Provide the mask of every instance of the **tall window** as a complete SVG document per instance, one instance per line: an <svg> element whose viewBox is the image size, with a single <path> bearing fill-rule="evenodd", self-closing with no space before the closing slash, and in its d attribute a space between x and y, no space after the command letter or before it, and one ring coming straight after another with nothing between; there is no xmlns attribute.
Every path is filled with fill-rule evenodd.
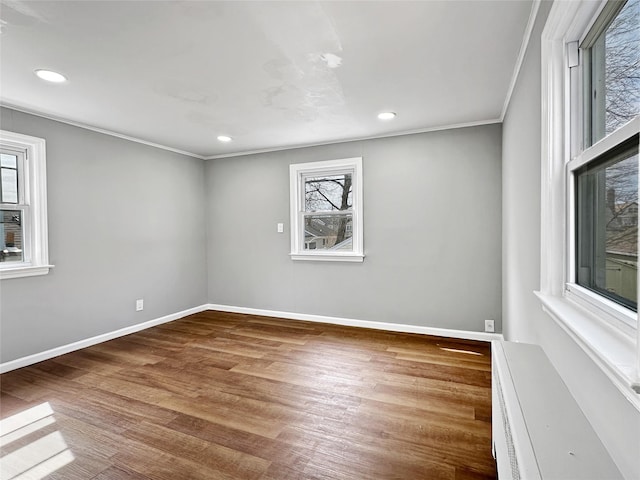
<svg viewBox="0 0 640 480"><path fill-rule="evenodd" d="M541 37L542 101L542 197L541 288L538 294L544 309L595 362L626 398L640 409L640 332L638 328L638 149L640 120L640 0L611 0L607 2L578 1L553 3Z"/></svg>
<svg viewBox="0 0 640 480"><path fill-rule="evenodd" d="M45 141L42 139L0 130L0 279L47 274L49 270L47 236L46 179Z"/></svg>
<svg viewBox="0 0 640 480"><path fill-rule="evenodd" d="M581 74L583 79L582 86L575 89L573 101L583 106L582 118L575 122L576 127L582 122L582 148L569 163L569 170L575 180L575 269L573 273L575 283L633 311L637 311L638 247L638 131L637 120L640 110L640 0L629 0L625 2L610 2L600 14L580 45L582 57Z"/></svg>
<svg viewBox="0 0 640 480"><path fill-rule="evenodd" d="M291 254L293 260L301 260L363 261L362 224L362 184L361 175L362 163L361 158L348 159L290 165L291 196L291 219L292 225Z"/></svg>

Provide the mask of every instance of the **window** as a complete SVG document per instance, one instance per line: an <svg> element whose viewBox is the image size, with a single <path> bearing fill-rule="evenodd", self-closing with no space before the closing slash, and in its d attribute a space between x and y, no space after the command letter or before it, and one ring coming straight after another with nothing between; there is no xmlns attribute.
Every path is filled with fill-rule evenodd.
<svg viewBox="0 0 640 480"><path fill-rule="evenodd" d="M636 138L627 148L623 145L620 153L611 152L598 161L591 162L575 172L576 184L576 283L637 312L638 240L638 151Z"/></svg>
<svg viewBox="0 0 640 480"><path fill-rule="evenodd" d="M293 260L363 261L362 210L362 158L351 158L346 159L290 165L291 199L291 256Z"/></svg>
<svg viewBox="0 0 640 480"><path fill-rule="evenodd" d="M48 263L46 192L46 173L45 140L37 138L0 130L0 278L3 279L46 274L51 266Z"/></svg>
<svg viewBox="0 0 640 480"><path fill-rule="evenodd" d="M577 138L582 133L582 141L578 141L568 165L569 180L574 182L574 196L569 203L575 207L575 217L568 231L574 236L569 239L575 252L575 265L567 279L570 284L576 284L633 312L637 312L637 292L638 260L637 250L638 230L637 214L638 194L638 135L637 118L640 111L640 27L637 20L640 16L640 0L629 0L625 2L609 2L599 14L579 44L581 61L573 73L584 80L573 85L569 101L575 106L570 113L574 118L572 124ZM635 327L637 323L637 315L631 315L634 319L630 323L628 314L619 318ZM583 107L582 115L579 106Z"/></svg>
<svg viewBox="0 0 640 480"><path fill-rule="evenodd" d="M542 196L541 289L537 293L545 310L594 361L629 400L640 409L640 343L638 339L638 136L640 121L640 0L616 1L605 2L554 2L542 35Z"/></svg>
<svg viewBox="0 0 640 480"><path fill-rule="evenodd" d="M635 118L640 111L640 2L636 0L609 2L600 14L580 45L583 53L583 72L584 86L582 94L584 109L584 146L589 147Z"/></svg>

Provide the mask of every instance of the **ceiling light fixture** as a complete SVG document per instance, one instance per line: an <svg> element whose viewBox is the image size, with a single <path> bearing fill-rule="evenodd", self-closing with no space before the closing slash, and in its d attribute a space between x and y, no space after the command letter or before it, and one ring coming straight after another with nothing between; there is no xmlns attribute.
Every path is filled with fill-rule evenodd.
<svg viewBox="0 0 640 480"><path fill-rule="evenodd" d="M217 138L218 141L223 142L229 142L233 139L231 137L224 135L219 135Z"/></svg>
<svg viewBox="0 0 640 480"><path fill-rule="evenodd" d="M52 71L43 69L39 69L34 72L38 77L46 81L54 83L59 83L66 82L67 78L63 75L59 73Z"/></svg>
<svg viewBox="0 0 640 480"><path fill-rule="evenodd" d="M394 112L383 112L378 114L378 119L383 120L390 120L396 117L396 113Z"/></svg>

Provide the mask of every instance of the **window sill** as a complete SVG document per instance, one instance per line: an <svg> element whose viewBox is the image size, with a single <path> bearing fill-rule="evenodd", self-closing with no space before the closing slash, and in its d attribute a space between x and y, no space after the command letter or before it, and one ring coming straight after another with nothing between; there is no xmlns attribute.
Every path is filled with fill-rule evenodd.
<svg viewBox="0 0 640 480"><path fill-rule="evenodd" d="M43 265L39 266L25 266L6 268L0 268L0 280L16 278L45 275L48 274L50 269L54 267L53 265Z"/></svg>
<svg viewBox="0 0 640 480"><path fill-rule="evenodd" d="M312 261L335 262L358 262L360 263L364 261L364 254L344 253L318 253L314 254L310 253L306 253L302 254L298 253L291 253L290 256L292 260L299 261Z"/></svg>
<svg viewBox="0 0 640 480"><path fill-rule="evenodd" d="M611 380L636 409L640 410L640 382L635 369L637 351L635 339L601 320L598 316L582 306L567 298L539 292L535 292L542 304L543 310L549 314L589 356Z"/></svg>

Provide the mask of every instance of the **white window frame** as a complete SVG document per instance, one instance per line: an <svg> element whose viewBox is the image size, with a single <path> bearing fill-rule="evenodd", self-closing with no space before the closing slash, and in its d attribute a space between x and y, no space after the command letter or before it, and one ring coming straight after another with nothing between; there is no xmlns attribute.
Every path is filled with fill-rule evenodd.
<svg viewBox="0 0 640 480"><path fill-rule="evenodd" d="M537 293L544 309L594 361L633 405L640 411L640 332L637 314L574 282L575 253L574 171L607 150L611 145L635 134L640 126L640 118L636 119L587 149L582 150L582 74L577 47L608 2L553 2L541 39L542 100L541 231L541 289Z"/></svg>
<svg viewBox="0 0 640 480"><path fill-rule="evenodd" d="M363 262L364 258L363 241L363 200L362 177L362 157L294 164L290 164L290 197L291 233L291 247L290 256L292 260L331 261L354 262ZM319 249L309 250L304 250L304 177L311 175L334 175L344 173L352 173L352 196L353 204L351 212L353 229L352 240L353 250L348 252Z"/></svg>
<svg viewBox="0 0 640 480"><path fill-rule="evenodd" d="M23 262L0 262L0 280L48 274L53 265L49 265L48 245L47 197L46 182L46 143L44 139L3 130L0 130L0 145L5 149L20 153L18 170L20 187L18 204L6 204L0 203L0 209L20 210L22 214L23 236Z"/></svg>

